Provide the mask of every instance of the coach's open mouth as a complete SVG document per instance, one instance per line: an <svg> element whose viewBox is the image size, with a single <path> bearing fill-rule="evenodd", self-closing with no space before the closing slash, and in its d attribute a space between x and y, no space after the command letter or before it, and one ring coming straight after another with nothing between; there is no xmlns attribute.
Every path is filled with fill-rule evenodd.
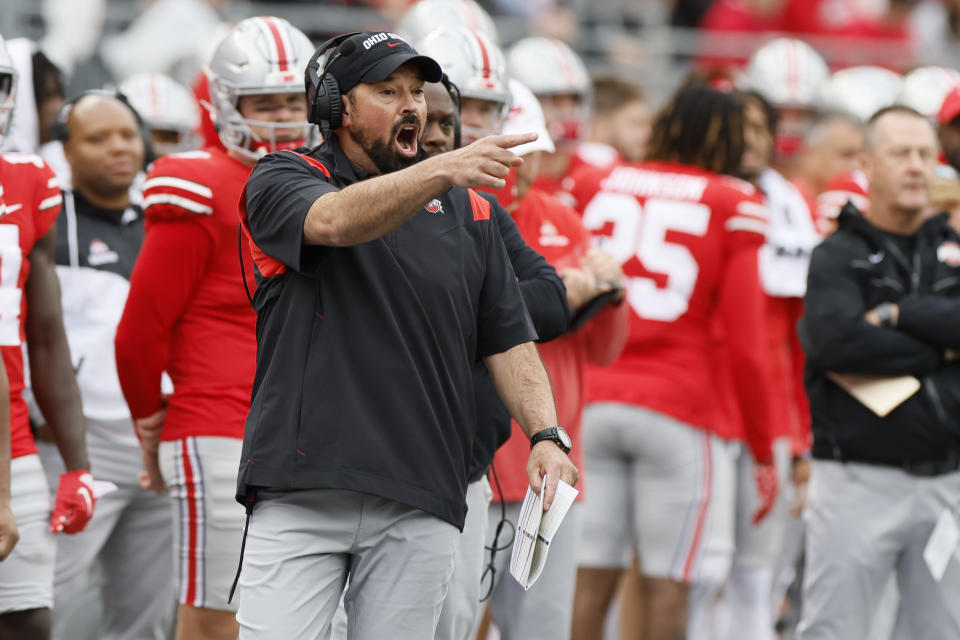
<svg viewBox="0 0 960 640"><path fill-rule="evenodd" d="M418 150L418 139L419 127L412 124L408 124L400 127L396 137L396 145L401 155L409 158L416 157Z"/></svg>

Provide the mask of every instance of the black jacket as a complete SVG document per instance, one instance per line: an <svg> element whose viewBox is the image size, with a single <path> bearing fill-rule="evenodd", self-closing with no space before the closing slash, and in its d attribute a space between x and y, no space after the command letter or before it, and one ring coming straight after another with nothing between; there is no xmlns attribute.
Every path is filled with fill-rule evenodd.
<svg viewBox="0 0 960 640"><path fill-rule="evenodd" d="M537 252L524 241L508 212L502 208L492 195L480 192L491 204L492 216L496 220L511 263L514 269L525 305L538 335L538 342L547 342L564 334L568 328L570 312L567 302L565 286L554 268ZM501 401L483 361L475 363L473 374L477 408L477 431L468 472L468 480L474 481L483 475L492 462L497 449L505 443L511 434L511 416Z"/></svg>
<svg viewBox="0 0 960 640"><path fill-rule="evenodd" d="M947 224L946 214L927 220L917 234L914 260L908 260L890 237L874 227L849 203L840 214L839 229L812 252L804 315L799 324L799 335L808 358L805 382L812 414L813 457L892 465L938 462L955 456L960 447L960 364L945 361L946 350L960 348L960 236ZM922 388L883 419L876 416L826 376L830 372L883 376L914 375L922 381ZM864 313L885 301L899 304L900 314L897 328L874 327L863 319Z"/></svg>

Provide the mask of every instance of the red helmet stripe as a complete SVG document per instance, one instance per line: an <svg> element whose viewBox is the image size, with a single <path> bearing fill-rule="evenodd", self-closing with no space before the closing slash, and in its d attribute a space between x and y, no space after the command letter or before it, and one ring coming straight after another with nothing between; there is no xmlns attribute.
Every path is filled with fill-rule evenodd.
<svg viewBox="0 0 960 640"><path fill-rule="evenodd" d="M150 76L150 97L152 113L148 115L152 118L160 116L161 109L160 109L158 92L157 79L155 76Z"/></svg>
<svg viewBox="0 0 960 640"><path fill-rule="evenodd" d="M482 70L482 74L488 88L493 88L493 83L490 78L491 72L491 68L490 57L482 37L478 32L471 31L478 45L481 56L483 69Z"/></svg>
<svg viewBox="0 0 960 640"><path fill-rule="evenodd" d="M799 47L795 41L789 41L787 49L787 76L788 98L799 99L799 71L798 66L799 62L798 58L799 51Z"/></svg>
<svg viewBox="0 0 960 640"><path fill-rule="evenodd" d="M284 45L283 39L279 29L274 20L267 18L263 20L267 25L273 38L277 50L279 71L287 71L289 64L287 57L286 47Z"/></svg>

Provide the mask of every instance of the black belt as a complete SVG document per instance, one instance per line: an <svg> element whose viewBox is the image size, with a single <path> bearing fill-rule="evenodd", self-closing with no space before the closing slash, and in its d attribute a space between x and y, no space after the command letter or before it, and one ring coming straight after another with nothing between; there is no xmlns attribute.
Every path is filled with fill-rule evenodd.
<svg viewBox="0 0 960 640"><path fill-rule="evenodd" d="M823 452L823 457L841 462L849 462L897 468L910 475L922 477L934 477L954 472L960 469L960 451L949 451L945 459L934 461L892 461L860 460L840 455L838 451L834 449Z"/></svg>

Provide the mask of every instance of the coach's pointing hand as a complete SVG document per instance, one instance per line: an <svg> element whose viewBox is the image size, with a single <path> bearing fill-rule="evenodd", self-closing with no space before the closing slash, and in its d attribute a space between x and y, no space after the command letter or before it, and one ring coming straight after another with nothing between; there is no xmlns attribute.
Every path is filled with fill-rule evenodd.
<svg viewBox="0 0 960 640"><path fill-rule="evenodd" d="M443 163L447 168L452 184L466 188L485 187L496 189L504 188L506 184L505 180L510 168L522 164L522 158L508 150L513 147L534 141L539 136L535 133L487 136L463 148L438 156L437 160Z"/></svg>

